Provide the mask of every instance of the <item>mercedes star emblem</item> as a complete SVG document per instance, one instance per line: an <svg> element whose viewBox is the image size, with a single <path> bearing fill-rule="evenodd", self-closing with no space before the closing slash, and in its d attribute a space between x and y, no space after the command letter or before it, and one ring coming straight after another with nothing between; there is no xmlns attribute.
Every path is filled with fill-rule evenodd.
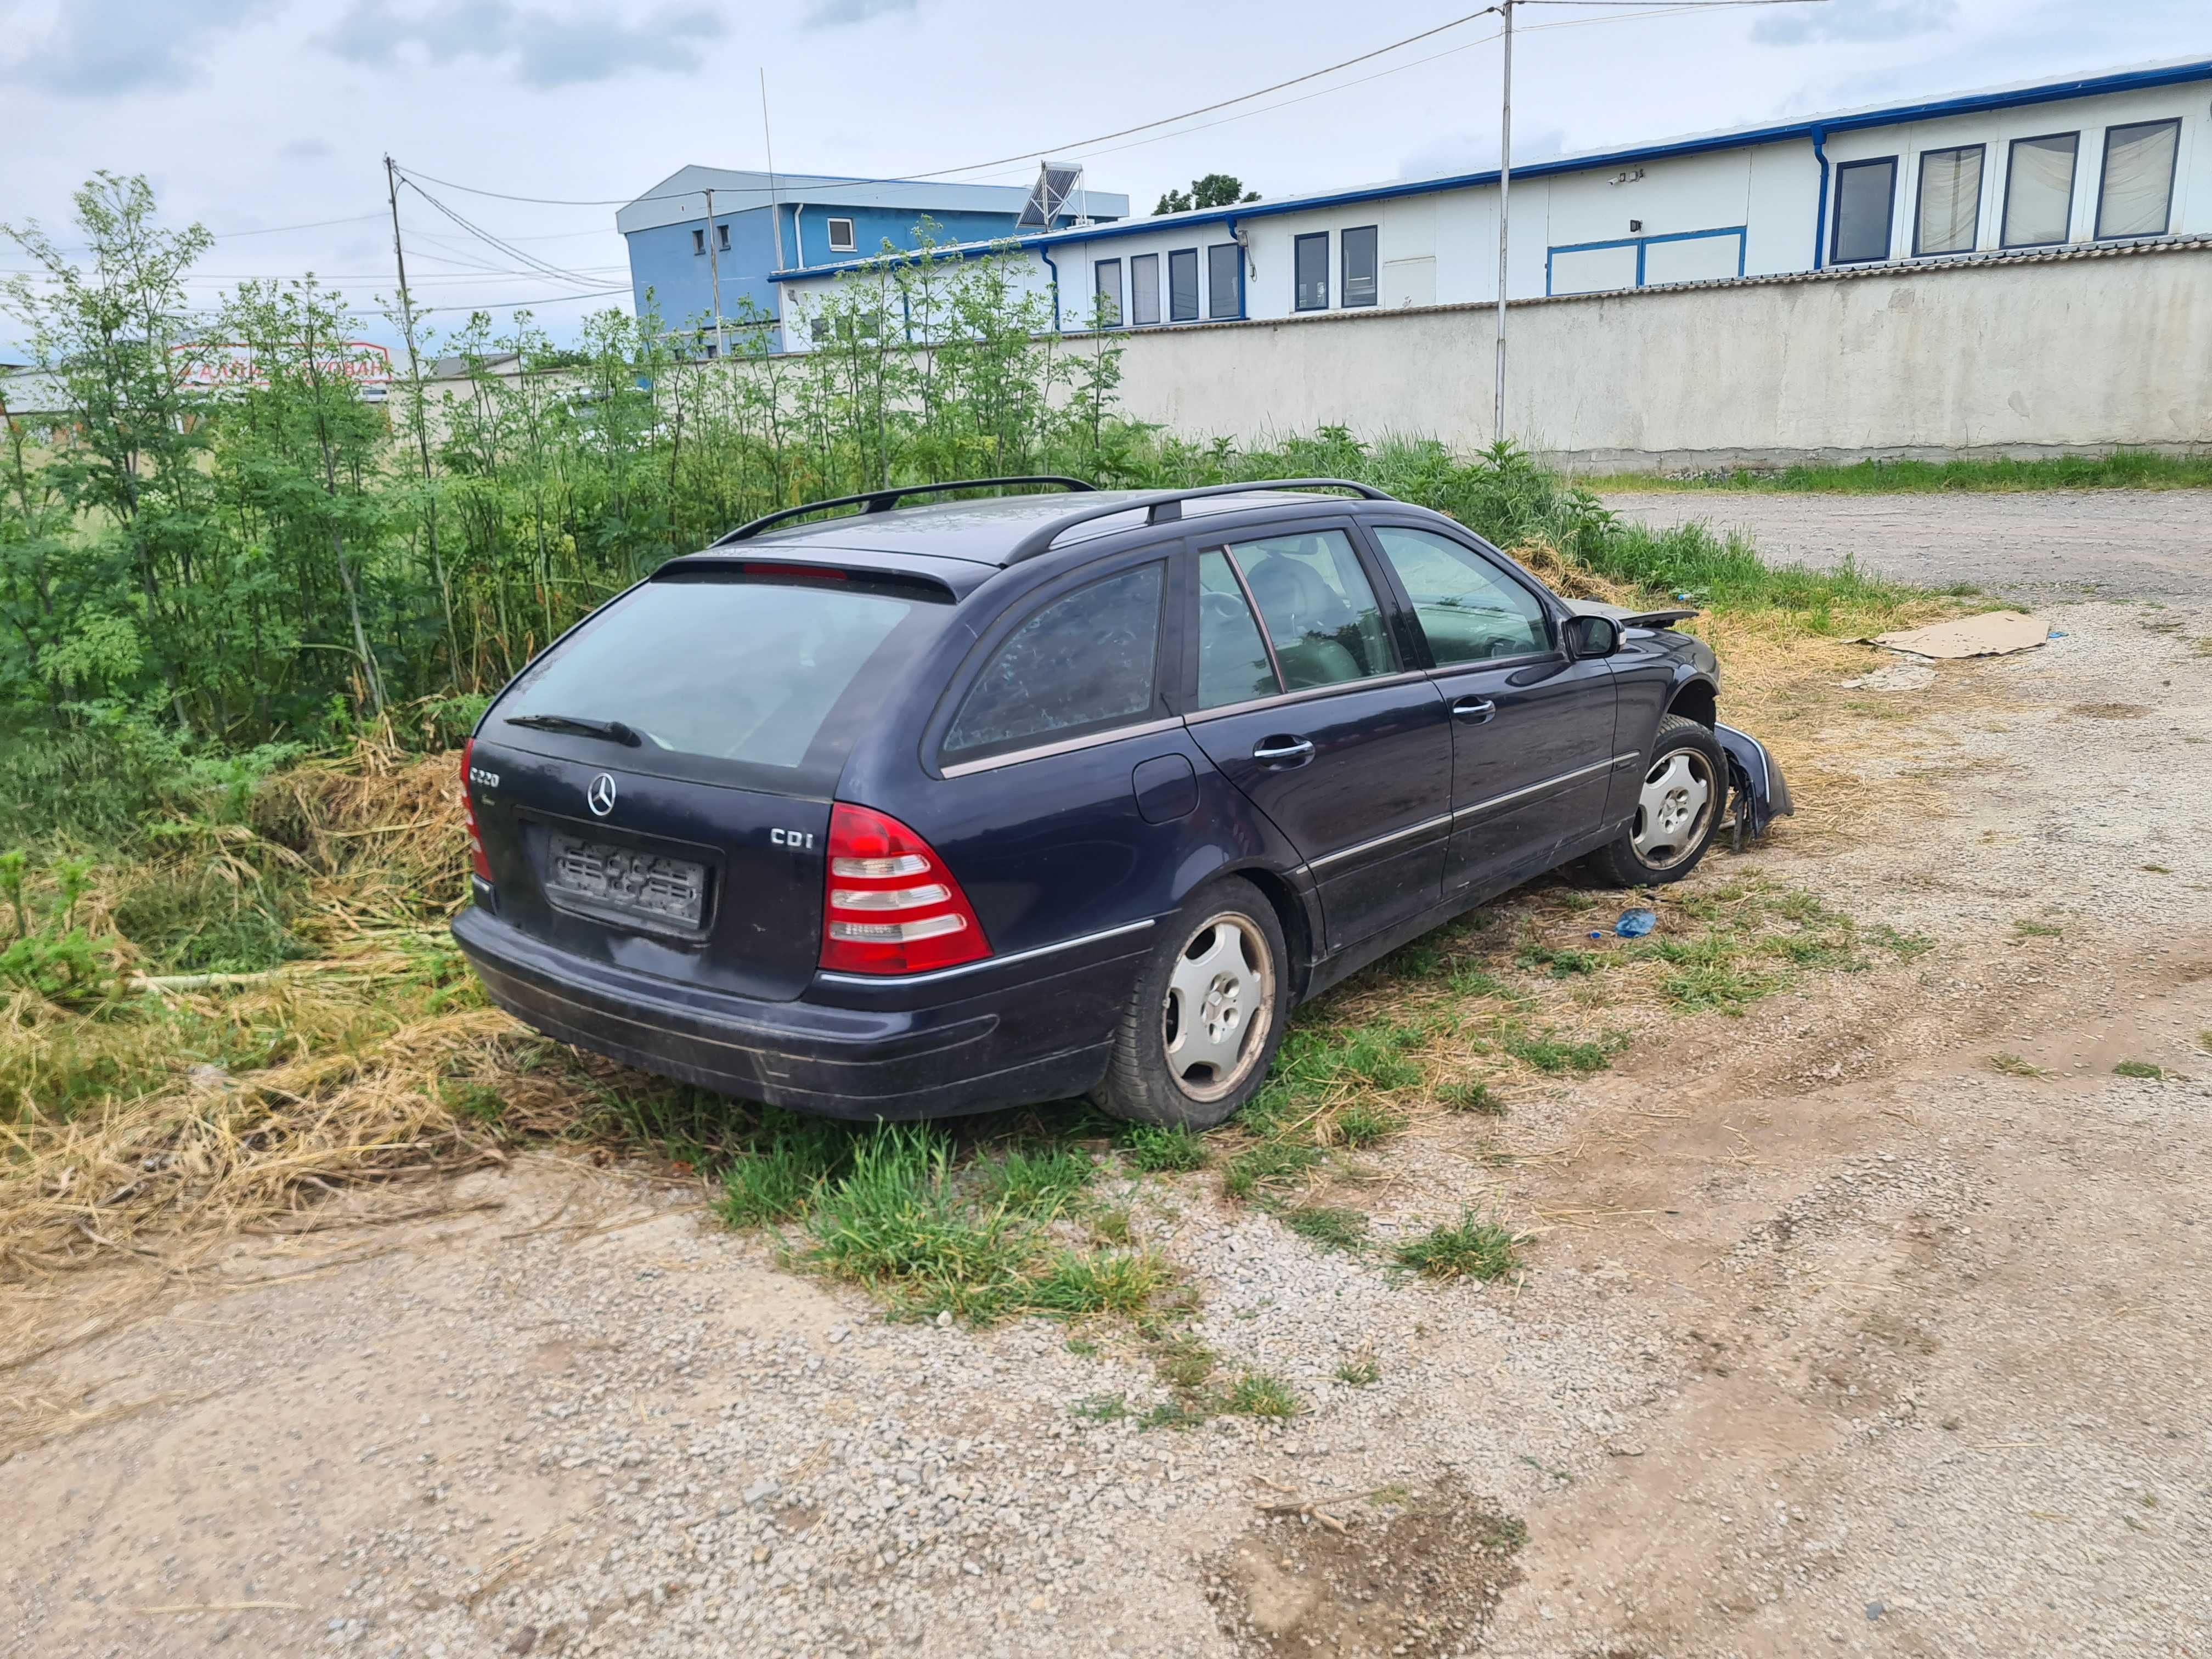
<svg viewBox="0 0 2212 1659"><path fill-rule="evenodd" d="M617 791L616 782L611 775L602 772L592 781L586 789L586 802L594 815L604 817L611 811L616 802Z"/></svg>

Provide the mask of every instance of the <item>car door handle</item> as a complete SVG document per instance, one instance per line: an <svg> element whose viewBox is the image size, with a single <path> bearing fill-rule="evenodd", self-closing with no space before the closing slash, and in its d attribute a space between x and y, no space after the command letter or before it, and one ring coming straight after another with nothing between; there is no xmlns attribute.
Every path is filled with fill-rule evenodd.
<svg viewBox="0 0 2212 1659"><path fill-rule="evenodd" d="M1253 758L1263 765L1273 767L1290 767L1302 764L1311 758L1315 752L1315 746L1310 740L1295 735L1276 734L1261 739L1253 749Z"/></svg>
<svg viewBox="0 0 2212 1659"><path fill-rule="evenodd" d="M1481 723L1489 720L1496 714L1496 704L1492 701L1474 697L1461 697L1451 703L1449 711L1454 719L1474 723Z"/></svg>

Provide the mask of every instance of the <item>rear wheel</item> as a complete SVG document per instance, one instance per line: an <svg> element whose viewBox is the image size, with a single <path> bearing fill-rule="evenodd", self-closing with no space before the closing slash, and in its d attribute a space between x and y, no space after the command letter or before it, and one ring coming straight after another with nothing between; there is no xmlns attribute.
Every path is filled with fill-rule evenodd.
<svg viewBox="0 0 2212 1659"><path fill-rule="evenodd" d="M1231 878L1212 884L1189 899L1164 928L1136 981L1104 1079L1093 1097L1103 1109L1127 1121L1203 1130L1223 1122L1258 1091L1281 1039L1289 1002L1286 947L1279 921L1264 897L1247 882Z"/></svg>
<svg viewBox="0 0 2212 1659"><path fill-rule="evenodd" d="M1726 804L1729 773L1723 752L1710 728L1687 718L1668 714L1660 722L1650 759L1641 783L1635 816L1620 837L1589 857L1589 868L1602 884L1625 887L1665 884L1682 879L1696 867L1712 840Z"/></svg>

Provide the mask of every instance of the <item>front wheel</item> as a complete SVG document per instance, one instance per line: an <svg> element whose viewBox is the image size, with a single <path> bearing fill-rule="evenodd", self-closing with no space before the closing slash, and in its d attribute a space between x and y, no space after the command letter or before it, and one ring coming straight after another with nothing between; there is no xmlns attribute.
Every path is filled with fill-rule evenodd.
<svg viewBox="0 0 2212 1659"><path fill-rule="evenodd" d="M1259 1091L1280 1041L1288 1012L1289 981L1285 934L1272 907L1249 883L1232 878L1212 884L1191 897L1166 924L1133 988L1106 1073L1093 1097L1104 1110L1126 1121L1194 1129L1210 1128L1225 1121Z"/></svg>
<svg viewBox="0 0 2212 1659"><path fill-rule="evenodd" d="M1686 877L1702 859L1716 833L1726 805L1729 775L1725 756L1711 729L1680 715L1662 717L1640 787L1635 815L1620 837L1589 857L1589 866L1598 880L1611 885L1631 887L1671 883Z"/></svg>

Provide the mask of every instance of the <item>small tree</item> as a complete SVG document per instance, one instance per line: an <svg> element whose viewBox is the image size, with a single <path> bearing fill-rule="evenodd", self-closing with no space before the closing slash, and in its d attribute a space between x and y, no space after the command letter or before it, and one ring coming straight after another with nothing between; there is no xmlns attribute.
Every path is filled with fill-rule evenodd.
<svg viewBox="0 0 2212 1659"><path fill-rule="evenodd" d="M1261 199L1256 191L1245 192L1241 180L1225 173L1212 173L1193 181L1188 191L1171 190L1163 194L1153 210L1155 216L1236 204L1241 202L1255 202Z"/></svg>

